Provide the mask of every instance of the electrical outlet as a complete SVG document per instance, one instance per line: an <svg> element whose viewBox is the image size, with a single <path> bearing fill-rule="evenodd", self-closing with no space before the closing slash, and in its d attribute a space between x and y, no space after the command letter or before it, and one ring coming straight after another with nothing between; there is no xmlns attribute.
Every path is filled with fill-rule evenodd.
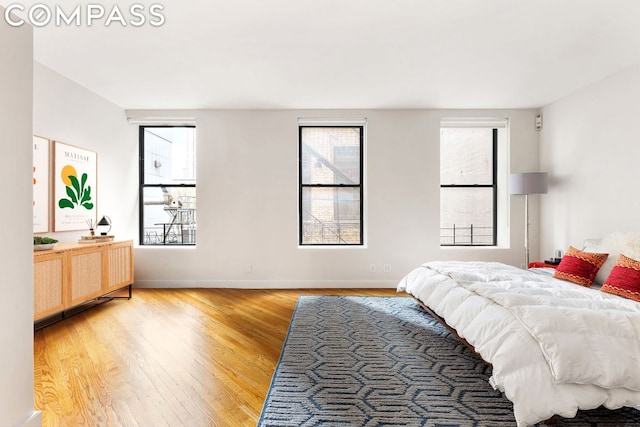
<svg viewBox="0 0 640 427"><path fill-rule="evenodd" d="M391 270L391 265L389 264L384 264L383 269L383 270L385 273L389 273Z"/></svg>
<svg viewBox="0 0 640 427"><path fill-rule="evenodd" d="M374 264L370 264L369 269L371 273L375 273L376 271L376 265Z"/></svg>

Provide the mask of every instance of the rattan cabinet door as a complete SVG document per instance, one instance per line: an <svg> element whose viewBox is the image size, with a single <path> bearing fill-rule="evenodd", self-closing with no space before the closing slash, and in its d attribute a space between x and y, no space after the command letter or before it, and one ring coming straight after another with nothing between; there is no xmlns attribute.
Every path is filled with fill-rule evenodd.
<svg viewBox="0 0 640 427"><path fill-rule="evenodd" d="M70 272L69 276L70 280L69 287L69 299L67 308L99 296L104 293L106 257L106 249L104 245L98 245L81 249L69 251L69 268Z"/></svg>
<svg viewBox="0 0 640 427"><path fill-rule="evenodd" d="M65 275L66 267L65 269L66 257L65 252L59 250L58 252L42 254L34 254L34 320L38 320L63 310L65 301L64 289L66 280Z"/></svg>
<svg viewBox="0 0 640 427"><path fill-rule="evenodd" d="M134 271L133 262L133 247L132 240L110 244L108 248L108 286L106 291L110 292L124 287L133 283L133 275Z"/></svg>

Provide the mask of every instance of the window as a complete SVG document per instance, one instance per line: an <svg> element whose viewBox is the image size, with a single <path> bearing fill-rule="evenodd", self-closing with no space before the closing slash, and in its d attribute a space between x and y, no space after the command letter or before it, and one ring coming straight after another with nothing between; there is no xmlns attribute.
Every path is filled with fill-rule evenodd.
<svg viewBox="0 0 640 427"><path fill-rule="evenodd" d="M495 246L497 241L497 155L500 130L495 124L480 123L442 122L441 127L440 152L440 246Z"/></svg>
<svg viewBox="0 0 640 427"><path fill-rule="evenodd" d="M299 132L299 245L363 245L363 136L364 126L301 126Z"/></svg>
<svg viewBox="0 0 640 427"><path fill-rule="evenodd" d="M140 245L195 245L196 241L196 134L194 126L141 126L139 131L140 173Z"/></svg>

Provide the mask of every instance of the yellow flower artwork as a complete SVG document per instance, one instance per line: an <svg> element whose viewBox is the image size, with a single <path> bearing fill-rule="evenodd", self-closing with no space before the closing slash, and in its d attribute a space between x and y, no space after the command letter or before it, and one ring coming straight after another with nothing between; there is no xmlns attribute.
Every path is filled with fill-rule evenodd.
<svg viewBox="0 0 640 427"><path fill-rule="evenodd" d="M68 198L61 198L58 202L58 206L61 208L69 208L74 209L77 207L81 206L88 210L93 209L94 203L93 205L91 194L91 186L87 184L88 175L86 173L82 173L79 181L78 174L75 168L71 165L66 164L61 171L61 178L66 187L65 190Z"/></svg>

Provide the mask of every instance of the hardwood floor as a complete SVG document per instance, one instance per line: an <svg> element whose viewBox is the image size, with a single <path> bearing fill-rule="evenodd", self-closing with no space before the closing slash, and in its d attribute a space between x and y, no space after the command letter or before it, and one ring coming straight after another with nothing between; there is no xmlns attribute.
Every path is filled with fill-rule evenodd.
<svg viewBox="0 0 640 427"><path fill-rule="evenodd" d="M132 299L109 302L36 332L34 342L35 378L35 405L43 414L43 427L74 426L189 426L255 426L261 411L298 296L313 294L352 295L397 295L395 289L262 290L230 289L134 289Z"/></svg>

